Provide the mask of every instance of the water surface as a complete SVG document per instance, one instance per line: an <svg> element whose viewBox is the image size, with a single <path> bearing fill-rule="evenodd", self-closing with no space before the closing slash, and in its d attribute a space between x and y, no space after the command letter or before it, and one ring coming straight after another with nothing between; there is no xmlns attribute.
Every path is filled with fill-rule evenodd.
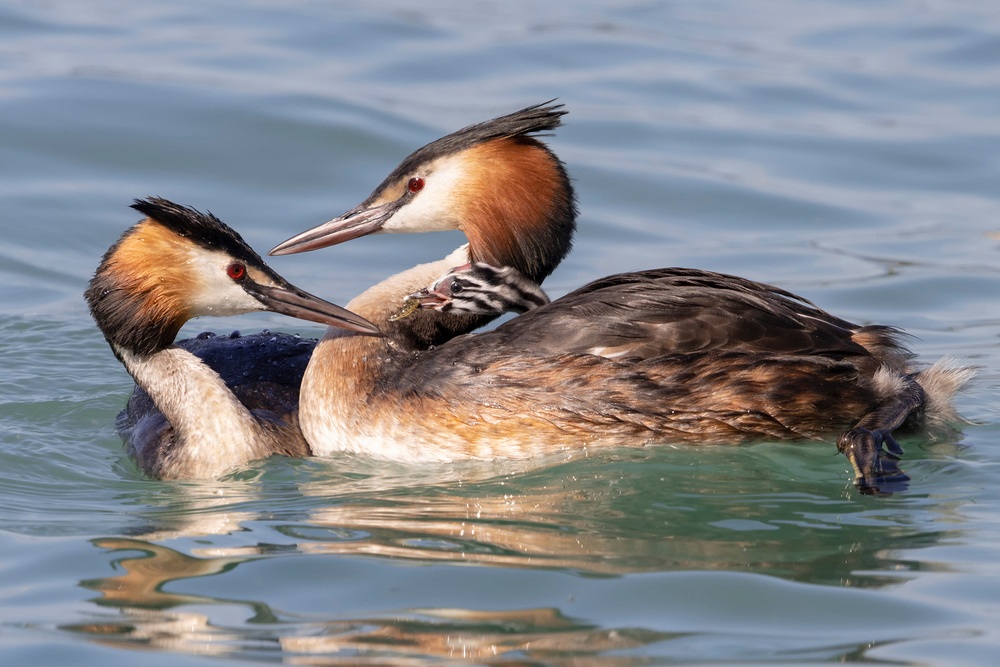
<svg viewBox="0 0 1000 667"><path fill-rule="evenodd" d="M274 662L297 664L806 664L835 661L898 664L989 664L1000 651L1000 408L1000 270L1000 9L972 2L505 2L70 2L0 2L0 274L6 286L0 300L0 647L2 664L186 665ZM611 272L676 265L723 271L781 285L848 319L904 327L923 361L954 354L982 370L958 403L971 422L951 437L904 440L910 488L886 498L862 496L851 485L850 467L830 443L618 450L565 460L408 468L350 457L259 462L218 482L164 483L145 480L123 454L112 425L132 386L86 312L81 295L104 250L137 218L130 199L157 194L219 215L261 251L360 202L410 150L459 127L556 97L571 110L564 127L547 140L566 163L579 193L581 219L575 250L545 285L552 297ZM327 251L274 259L270 264L291 281L340 303L393 272L441 256L463 241L458 233L414 237L373 236ZM281 329L318 336L320 328L270 315L193 322L182 332Z"/></svg>

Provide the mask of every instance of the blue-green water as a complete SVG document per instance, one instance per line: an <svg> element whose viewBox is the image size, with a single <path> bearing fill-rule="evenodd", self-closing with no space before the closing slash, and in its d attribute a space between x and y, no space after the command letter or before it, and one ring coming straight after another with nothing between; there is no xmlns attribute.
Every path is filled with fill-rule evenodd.
<svg viewBox="0 0 1000 667"><path fill-rule="evenodd" d="M0 664L157 665L251 663L411 665L424 662L625 666L662 663L805 664L835 662L992 665L1000 653L1000 140L1000 5L950 0L859 2L737 0L658 2L212 2L2 2L0 9L0 425ZM459 127L555 97L571 112L550 144L566 162L578 189L582 213L576 250L545 285L553 297L609 272L674 265L722 270L786 287L851 320L903 326L925 361L952 354L983 368L958 405L971 422L954 439L904 441L911 488L886 499L861 496L832 444L618 450L572 461L409 468L353 458L266 461L216 483L182 484L147 481L123 455L112 425L132 386L86 313L80 294L106 247L137 218L130 199L156 194L218 214L261 250L353 206L411 149ZM341 303L390 273L443 255L463 239L440 235L371 237L320 252L274 259L270 264L294 283ZM268 328L318 335L312 325L262 315L192 323L184 331Z"/></svg>

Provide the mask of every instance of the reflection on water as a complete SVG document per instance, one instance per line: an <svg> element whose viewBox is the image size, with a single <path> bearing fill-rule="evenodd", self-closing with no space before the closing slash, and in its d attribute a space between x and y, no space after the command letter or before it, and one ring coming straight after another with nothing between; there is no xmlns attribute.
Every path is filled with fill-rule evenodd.
<svg viewBox="0 0 1000 667"><path fill-rule="evenodd" d="M292 653L348 655L353 653L395 655L397 664L404 656L456 658L471 660L523 657L559 662L634 648L680 636L682 633L663 633L636 628L602 629L568 618L555 609L530 609L505 612L490 612L456 609L413 610L409 617L360 619L339 623L324 624L318 636L282 638L281 648ZM600 659L601 664L630 664L634 659L607 656ZM324 664L312 658L292 658L293 664Z"/></svg>
<svg viewBox="0 0 1000 667"><path fill-rule="evenodd" d="M690 632L682 628L608 626L573 617L571 609L501 608L485 598L481 608L411 607L372 611L357 601L345 612L329 612L318 617L275 609L248 588L241 598L170 592L171 583L213 576L268 559L305 559L323 554L380 559L385 562L556 570L571 576L598 577L673 571L730 571L775 575L787 579L875 589L895 582L915 565L893 554L926 547L961 533L911 523L919 499L910 499L907 515L816 478L803 480L801 485L824 487L824 493L766 491L783 472L770 465L774 459L794 461L784 446L772 452L765 448L722 448L719 456L700 457L698 464L686 451L634 453L556 464L545 470L496 475L493 467L464 468L462 481L438 479L426 470L427 485L415 482L412 470L399 476L351 471L323 482L307 481L298 491L317 503L286 521L253 510L247 494L214 495L195 485L168 501L170 520L140 538L107 537L92 541L96 547L122 553L113 566L124 571L111 577L85 580L79 585L101 593L93 602L102 609L119 609L118 616L95 611L92 618L63 627L100 643L211 655L276 656L293 663L321 664L363 660L398 665L423 657L480 660L526 658L560 662L590 656L603 664L635 661L609 654L682 638ZM191 538L261 529L262 521L269 528L268 539L244 545L191 543ZM736 476L761 479L755 492L737 494L720 492ZM865 648L854 644L834 652L842 657ZM799 549L788 551L789 530L797 536ZM188 543L185 554L160 542ZM289 580L284 585L294 587L319 583Z"/></svg>
<svg viewBox="0 0 1000 667"><path fill-rule="evenodd" d="M118 607L122 615L69 626L63 629L84 634L101 643L133 647L141 646L202 655L240 654L279 650L287 654L338 654L353 657L360 653L396 657L394 664L406 656L459 657L465 659L493 658L512 652L590 654L625 649L668 638L668 634L630 628L610 630L597 628L566 617L556 609L532 609L497 612L455 609L413 609L389 616L302 622L276 611L261 602L220 599L162 592L162 588L171 581L219 574L248 559L190 557L146 541L115 538L94 540L97 547L142 554L136 557L124 557L116 563L126 571L123 575L80 583L103 594L94 602L103 607ZM211 605L243 606L250 615L244 627L225 627L213 623L207 613L180 610L176 607L203 607ZM291 660L295 664L315 664L310 660Z"/></svg>

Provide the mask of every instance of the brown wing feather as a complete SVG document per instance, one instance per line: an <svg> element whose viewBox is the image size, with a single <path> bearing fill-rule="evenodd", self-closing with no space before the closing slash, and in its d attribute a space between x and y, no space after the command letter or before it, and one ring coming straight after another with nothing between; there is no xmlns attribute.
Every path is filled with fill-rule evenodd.
<svg viewBox="0 0 1000 667"><path fill-rule="evenodd" d="M595 437L604 442L621 436L628 445L640 441L735 442L751 440L816 438L851 426L869 410L876 392L869 379L860 375L854 364L818 356L797 356L739 352L709 352L667 355L653 359L621 361L585 354L557 356L522 354L512 356L473 335L465 344L441 348L433 363L415 364L386 377L373 398L389 400L406 412L421 415L420 421L431 429L435 423L450 432L464 431L469 442L526 433L553 443L567 441L579 446L582 438Z"/></svg>
<svg viewBox="0 0 1000 667"><path fill-rule="evenodd" d="M689 269L671 268L610 276L589 284L553 302L518 317L485 334L497 344L532 352L594 354L620 359L649 359L668 354L705 352L710 350L805 355L823 355L834 359L871 356L871 350L881 345L890 353L903 350L896 341L897 331L889 327L862 327L826 313L805 300L779 288L728 275Z"/></svg>
<svg viewBox="0 0 1000 667"><path fill-rule="evenodd" d="M890 327L861 327L823 312L805 300L778 288L723 274L686 269L665 269L613 276L596 281L556 301L515 318L492 331L460 337L436 349L420 353L423 364L400 359L400 372L386 374L373 392L420 403L418 413L447 421L451 431L475 423L468 438L495 437L507 424L532 423L532 430L558 438L616 434L629 438L724 442L764 438L792 439L815 437L848 427L864 416L879 397L872 375L880 365L909 357Z"/></svg>

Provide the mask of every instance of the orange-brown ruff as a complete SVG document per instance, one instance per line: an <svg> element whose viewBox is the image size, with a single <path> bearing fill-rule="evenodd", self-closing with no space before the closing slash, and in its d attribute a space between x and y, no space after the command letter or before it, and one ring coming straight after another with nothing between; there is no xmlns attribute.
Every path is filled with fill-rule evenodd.
<svg viewBox="0 0 1000 667"><path fill-rule="evenodd" d="M314 249L369 233L460 229L469 237L469 247L442 261L411 269L369 290L348 305L389 333L387 339L368 339L332 330L319 345L304 376L300 417L307 440L318 455L344 449L403 460L517 457L594 445L632 445L656 442L728 443L762 439L827 439L840 432L838 447L848 455L860 476L896 472L881 444L900 452L890 433L903 424L954 420L950 397L972 374L941 363L919 374L910 367L911 356L892 327L856 325L836 317L781 289L736 277L692 269L666 269L610 276L529 312L489 332L459 337L431 350L413 352L412 339L395 335L392 317L403 299L470 259L515 268L533 280L548 274L569 249L575 219L572 188L559 160L533 138L529 153L516 153L506 137L493 137L491 123L508 125L518 118L562 115L558 107L537 106L457 132L414 152L364 202L344 215L280 244L271 253L282 254ZM431 309L415 314L429 319L445 315Z"/></svg>
<svg viewBox="0 0 1000 667"><path fill-rule="evenodd" d="M347 311L298 290L271 271L237 234L214 217L154 197L133 206L148 217L128 230L106 253L85 295L93 316L117 356L138 385L118 425L129 453L147 476L170 479L214 477L238 465L274 454L301 456L311 453L297 425L298 381L308 355L290 335L270 335L253 341L257 354L281 352L299 365L276 365L273 357L265 364L241 364L240 371L254 371L249 377L233 372L232 364L221 364L230 384L193 352L210 355L221 343L207 336L173 345L174 336L188 319L205 314L228 315L259 310L271 310L335 326L344 326L377 334L377 329ZM247 339L231 341L234 346L247 345Z"/></svg>

